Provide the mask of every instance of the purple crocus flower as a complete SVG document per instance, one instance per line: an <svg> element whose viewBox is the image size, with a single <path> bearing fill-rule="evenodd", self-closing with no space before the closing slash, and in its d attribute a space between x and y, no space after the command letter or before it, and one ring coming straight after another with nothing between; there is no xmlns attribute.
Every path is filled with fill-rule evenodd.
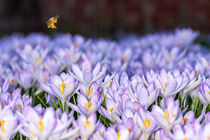
<svg viewBox="0 0 210 140"><path fill-rule="evenodd" d="M113 99L109 98L106 98L106 108L108 109L106 109L102 107L99 108L99 113L100 113L104 116L110 120L114 122L121 122L121 120L118 115L119 114L118 107L118 103L116 103Z"/></svg>
<svg viewBox="0 0 210 140"><path fill-rule="evenodd" d="M64 65L64 69L66 67L71 67L71 65L78 61L80 57L80 52L75 47L71 46L70 48L56 48L55 51L56 49L55 53L55 57L57 60L59 62Z"/></svg>
<svg viewBox="0 0 210 140"><path fill-rule="evenodd" d="M127 130L125 126L121 126L119 129L119 131L115 130L116 129L109 127L111 128L108 128L104 135L105 139L108 140L114 140L112 139L117 140L128 140L129 138L129 132L128 128Z"/></svg>
<svg viewBox="0 0 210 140"><path fill-rule="evenodd" d="M77 106L69 102L66 103L71 107L71 108L79 113L83 114L87 116L89 116L94 112L98 110L102 102L102 99L100 99L99 94L97 91L96 94L95 92L90 100L88 100L83 94L79 94L78 97L78 104Z"/></svg>
<svg viewBox="0 0 210 140"><path fill-rule="evenodd" d="M140 136L144 138L142 139L148 139L153 131L154 131L157 126L155 119L153 117L149 111L145 111L142 107L139 107L138 111L137 122L139 126L143 132L142 136Z"/></svg>
<svg viewBox="0 0 210 140"><path fill-rule="evenodd" d="M170 130L173 126L173 125L177 124L181 124L183 121L183 119L181 111L179 107L179 101L174 101L173 97L169 97L167 100L166 105L162 110L159 106L155 105L153 106L152 111L151 113L157 124L158 124L163 128L170 131Z"/></svg>
<svg viewBox="0 0 210 140"><path fill-rule="evenodd" d="M34 83L33 80L33 76L32 72L31 72L27 70L24 70L17 73L17 81L20 85L26 89L30 88L33 84Z"/></svg>
<svg viewBox="0 0 210 140"><path fill-rule="evenodd" d="M90 85L94 82L98 80L104 75L106 71L106 67L104 66L102 67L100 63L97 64L93 70L92 72L91 65L87 59L83 61L82 66L81 64L82 69L80 71L79 67L74 64L72 65L72 69L73 73L70 72L70 73L73 77L81 82L85 85L86 89L86 93L87 93Z"/></svg>
<svg viewBox="0 0 210 140"><path fill-rule="evenodd" d="M210 87L207 87L209 86L205 83L201 83L203 84L200 84L199 89L197 93L199 100L200 98L201 103L205 105L206 107L209 103L210 105Z"/></svg>
<svg viewBox="0 0 210 140"><path fill-rule="evenodd" d="M59 63L54 59L50 57L47 57L45 61L44 66L48 71L50 74L57 74L60 70L61 65L60 67L61 64Z"/></svg>
<svg viewBox="0 0 210 140"><path fill-rule="evenodd" d="M194 112L193 111L189 111L183 116L184 124L185 124L194 122L195 118Z"/></svg>
<svg viewBox="0 0 210 140"><path fill-rule="evenodd" d="M62 73L61 72L60 76L56 75L52 75L49 80L50 81L46 83L42 83L40 84L41 88L50 94L51 94L57 97L64 103L67 99L67 98L71 96L74 90L76 85L75 84L73 77L68 74Z"/></svg>
<svg viewBox="0 0 210 140"><path fill-rule="evenodd" d="M158 75L158 77L155 81L156 86L161 90L161 94L163 95L164 99L167 99L168 97L173 95L181 91L188 83L188 78L186 74L183 72L181 75L180 72L178 70L174 70L173 75L169 72L167 74L166 72L163 68L160 73L160 75Z"/></svg>
<svg viewBox="0 0 210 140"><path fill-rule="evenodd" d="M37 139L35 138L42 139L46 139L50 136L54 129L55 129L56 125L55 113L53 109L51 108L46 109L46 110L43 116L36 112L32 107L29 106L24 110L23 115L19 115L21 122L21 123L23 126L21 130L19 132L25 136L29 137L31 139ZM32 118L34 119L31 119Z"/></svg>
<svg viewBox="0 0 210 140"><path fill-rule="evenodd" d="M159 93L159 91L155 86L154 82L153 82L149 84L147 88L146 87L141 85L137 86L137 96L138 100L142 106L144 106L146 110L157 98Z"/></svg>
<svg viewBox="0 0 210 140"><path fill-rule="evenodd" d="M8 79L5 79L5 80L2 86L0 86L0 93L6 93L9 87L10 83Z"/></svg>
<svg viewBox="0 0 210 140"><path fill-rule="evenodd" d="M96 127L96 114L95 113L91 114L89 117L83 116L85 115L80 115L78 120L77 121L78 124L80 128L79 131L80 135L83 140L87 140L94 131Z"/></svg>
<svg viewBox="0 0 210 140"><path fill-rule="evenodd" d="M3 110L0 111L0 125L1 123L0 132L0 139L8 140L13 138L17 132L21 127L21 125L18 125L18 121L17 117L13 114L12 109L11 110L10 106L5 107Z"/></svg>

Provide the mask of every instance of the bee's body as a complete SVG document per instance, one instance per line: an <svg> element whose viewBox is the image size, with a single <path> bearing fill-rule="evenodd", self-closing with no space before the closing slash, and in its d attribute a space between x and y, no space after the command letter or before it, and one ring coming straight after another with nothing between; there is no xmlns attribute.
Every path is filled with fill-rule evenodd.
<svg viewBox="0 0 210 140"><path fill-rule="evenodd" d="M51 17L47 22L47 27L50 28L56 29L55 22L56 24L59 17L59 15L54 16L56 17Z"/></svg>

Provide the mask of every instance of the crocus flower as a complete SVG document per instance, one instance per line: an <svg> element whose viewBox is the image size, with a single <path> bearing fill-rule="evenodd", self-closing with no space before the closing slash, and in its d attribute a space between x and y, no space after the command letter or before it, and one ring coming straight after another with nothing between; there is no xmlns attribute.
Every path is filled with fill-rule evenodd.
<svg viewBox="0 0 210 140"><path fill-rule="evenodd" d="M173 75L169 72L167 74L166 72L163 68L160 73L161 74L157 76L159 77L155 80L156 87L157 86L159 89L160 87L161 93L166 100L168 97L173 95L177 93L183 89L188 83L188 78L186 74L183 72L181 75L180 72L178 70L174 70Z"/></svg>
<svg viewBox="0 0 210 140"><path fill-rule="evenodd" d="M106 71L106 67L104 66L102 67L100 63L97 64L93 70L92 72L91 65L88 60L84 60L82 64L82 68L80 71L79 67L74 64L72 65L72 69L73 73L70 72L71 75L78 80L84 84L86 88L86 91L88 91L89 86L94 82L98 80L104 75Z"/></svg>
<svg viewBox="0 0 210 140"><path fill-rule="evenodd" d="M170 131L170 130L173 126L173 125L177 124L181 124L183 121L183 119L181 111L179 107L179 101L174 101L173 97L169 97L166 104L165 108L161 109L159 106L155 105L154 105L152 109L152 113L151 113L156 122L157 123L163 128Z"/></svg>
<svg viewBox="0 0 210 140"><path fill-rule="evenodd" d="M142 137L144 139L148 139L153 131L154 131L157 126L155 119L153 117L149 111L145 111L142 107L139 107L138 111L137 122L139 126L143 132Z"/></svg>
<svg viewBox="0 0 210 140"><path fill-rule="evenodd" d="M9 80L7 79L5 79L4 83L3 83L1 87L0 85L0 93L4 93L7 92L8 89L10 84L9 85Z"/></svg>
<svg viewBox="0 0 210 140"><path fill-rule="evenodd" d="M153 82L149 84L147 88L146 87L141 85L137 86L137 96L138 100L142 106L143 106L147 109L157 98L159 93L159 91L155 86L154 82Z"/></svg>
<svg viewBox="0 0 210 140"><path fill-rule="evenodd" d="M61 72L60 76L56 75L52 75L49 80L50 81L46 83L42 83L40 84L41 88L50 94L51 94L57 97L64 103L67 99L67 98L71 96L74 90L75 86L76 86L74 82L74 78L68 74L62 73Z"/></svg>
<svg viewBox="0 0 210 140"><path fill-rule="evenodd" d="M113 140L111 139L118 140L125 140L129 139L129 130L125 128L127 127L123 126L125 127L121 126L119 131L117 131L113 128L108 128L104 135L105 139L108 140Z"/></svg>
<svg viewBox="0 0 210 140"><path fill-rule="evenodd" d="M83 140L87 140L94 131L96 127L95 122L96 124L96 116L94 113L92 114L88 117L84 116L85 115L80 115L78 120L77 122L80 127L80 128L79 132L82 139Z"/></svg>
<svg viewBox="0 0 210 140"><path fill-rule="evenodd" d="M202 83L201 85L200 83L199 90L197 93L198 96L201 102L205 105L206 105L210 104L210 87L208 87L208 85L204 83Z"/></svg>
<svg viewBox="0 0 210 140"><path fill-rule="evenodd" d="M87 116L91 115L94 112L98 110L102 102L102 99L100 99L99 94L97 91L95 94L94 92L94 94L90 100L87 99L84 95L80 94L78 96L78 104L77 106L69 102L66 103L71 107L71 108L79 113L81 113Z"/></svg>
<svg viewBox="0 0 210 140"><path fill-rule="evenodd" d="M33 84L34 83L33 80L33 76L32 72L25 70L18 72L17 75L17 80L20 85L26 89L30 88Z"/></svg>
<svg viewBox="0 0 210 140"><path fill-rule="evenodd" d="M12 109L8 106L6 107L2 110L0 112L0 122L1 126L0 133L0 139L8 140L13 138L19 129L20 129L21 125L18 124L18 118L13 114Z"/></svg>

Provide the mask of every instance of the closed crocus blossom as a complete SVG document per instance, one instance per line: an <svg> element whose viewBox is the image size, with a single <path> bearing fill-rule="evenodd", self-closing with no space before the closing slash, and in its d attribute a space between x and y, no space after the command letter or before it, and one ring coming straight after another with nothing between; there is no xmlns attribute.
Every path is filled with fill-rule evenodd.
<svg viewBox="0 0 210 140"><path fill-rule="evenodd" d="M80 115L78 120L77 121L77 122L80 127L79 131L80 133L80 137L81 135L82 140L87 140L91 135L94 131L96 127L96 114L94 113L92 114L88 117L84 116L85 115Z"/></svg>
<svg viewBox="0 0 210 140"><path fill-rule="evenodd" d="M138 100L142 106L143 106L147 109L157 98L159 93L159 91L155 86L154 82L153 82L149 84L147 88L144 86L137 86L137 96Z"/></svg>
<svg viewBox="0 0 210 140"><path fill-rule="evenodd" d="M206 83L202 83L201 85L200 83L199 89L197 93L197 94L199 98L203 105L204 103L204 106L208 106L206 105L210 104L210 88Z"/></svg>
<svg viewBox="0 0 210 140"><path fill-rule="evenodd" d="M46 83L42 83L40 84L41 88L50 94L51 94L59 98L62 102L64 105L64 103L67 99L67 98L71 96L74 90L75 86L74 78L68 74L62 73L61 72L60 76L56 75L52 75L49 80L50 81Z"/></svg>
<svg viewBox="0 0 210 140"><path fill-rule="evenodd" d="M8 106L6 107L2 110L0 112L0 126L1 124L0 131L0 139L4 140L8 140L12 139L19 129L20 129L21 125L18 124L18 120L16 116L13 114L12 109Z"/></svg>
<svg viewBox="0 0 210 140"><path fill-rule="evenodd" d="M0 93L4 93L7 92L8 89L10 84L9 79L5 79L3 84L2 85L1 87L0 85Z"/></svg>
<svg viewBox="0 0 210 140"><path fill-rule="evenodd" d="M19 113L20 121L23 127L22 128L19 132L25 136L26 136L33 140L37 139L46 140L48 139L55 128L57 121L56 123L55 113L53 109L51 108L46 109L43 115L41 115L32 108L33 107L28 106L24 111L22 115L20 114Z"/></svg>
<svg viewBox="0 0 210 140"><path fill-rule="evenodd" d="M162 110L159 106L155 105L154 105L152 109L152 113L151 113L157 124L158 124L163 128L170 131L173 126L173 125L177 124L181 124L183 121L183 119L181 111L179 107L179 102L178 100L174 101L173 97L169 97L166 103L166 105Z"/></svg>
<svg viewBox="0 0 210 140"><path fill-rule="evenodd" d="M23 70L23 71L18 72L17 76L17 80L20 85L26 89L30 88L33 84L34 83L33 80L33 76L32 72L31 72L27 70Z"/></svg>

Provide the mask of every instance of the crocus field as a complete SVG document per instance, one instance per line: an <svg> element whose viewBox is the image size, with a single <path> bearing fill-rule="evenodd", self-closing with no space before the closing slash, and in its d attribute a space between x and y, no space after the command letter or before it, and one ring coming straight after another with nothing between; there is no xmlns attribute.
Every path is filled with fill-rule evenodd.
<svg viewBox="0 0 210 140"><path fill-rule="evenodd" d="M138 139L145 140L149 139L164 140L210 140L210 50L207 48L195 42L195 40L199 35L199 33L190 29L178 29L169 33L162 33L150 34L143 36L121 36L117 40L113 40L102 38L86 38L80 35L62 34L58 34L51 36L36 33L25 36L14 34L0 39L0 135L1 140L17 139L22 140L28 139L35 140L56 140L60 139L65 140L77 139L86 140L134 140Z"/></svg>

